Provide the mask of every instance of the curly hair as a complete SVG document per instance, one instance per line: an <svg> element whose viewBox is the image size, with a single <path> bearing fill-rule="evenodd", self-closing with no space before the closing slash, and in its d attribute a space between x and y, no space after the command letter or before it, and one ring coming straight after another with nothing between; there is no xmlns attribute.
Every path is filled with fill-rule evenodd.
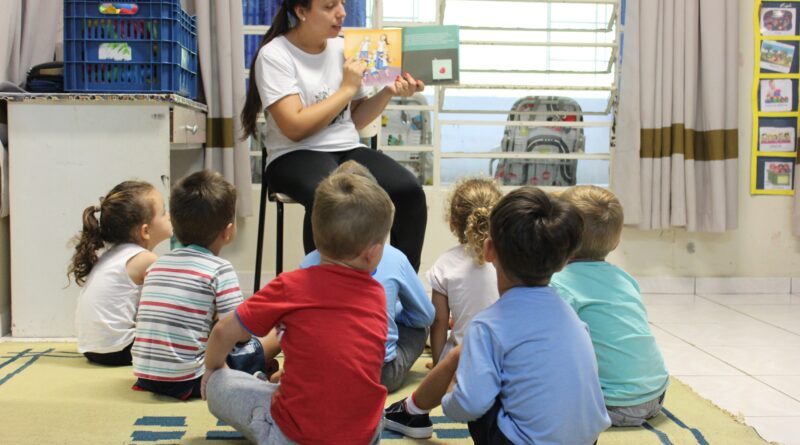
<svg viewBox="0 0 800 445"><path fill-rule="evenodd" d="M498 185L492 179L481 177L463 179L456 184L449 198L448 209L446 217L449 223L451 230L458 239L460 244L465 245L468 253L478 265L482 265L486 262L483 253L483 244L490 234L489 224L491 212L494 206L502 198L502 193Z"/></svg>
<svg viewBox="0 0 800 445"><path fill-rule="evenodd" d="M140 226L152 220L155 215L155 210L153 202L147 195L156 189L150 184L142 181L125 181L114 187L105 197L101 198L100 205L93 205L86 208L83 212L82 219L83 223L81 233L74 238L75 248L67 273L68 277L72 275L79 286L83 285L98 259L97 251L106 246L139 241L136 237L135 229ZM95 214L100 213L99 220Z"/></svg>

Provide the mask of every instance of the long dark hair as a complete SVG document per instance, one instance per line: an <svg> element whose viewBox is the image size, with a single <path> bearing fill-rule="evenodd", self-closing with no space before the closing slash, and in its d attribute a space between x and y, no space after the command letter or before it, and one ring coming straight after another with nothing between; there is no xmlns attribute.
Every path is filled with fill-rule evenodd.
<svg viewBox="0 0 800 445"><path fill-rule="evenodd" d="M249 88L244 106L241 113L240 117L243 129L242 140L254 135L256 131L256 123L258 116L263 110L261 101L256 83L255 65L260 49L275 38L288 32L292 27L290 16L296 24L298 18L295 11L296 7L310 8L312 0L284 0L273 18L272 23L269 29L263 37L257 50L254 55L250 65L249 82Z"/></svg>
<svg viewBox="0 0 800 445"><path fill-rule="evenodd" d="M136 228L151 221L155 214L152 200L148 199L148 194L156 189L150 184L142 181L126 181L117 185L102 199L99 206L91 205L84 210L82 218L83 224L81 232L75 239L75 250L68 268L68 276L73 276L76 283L82 287L98 260L97 251L107 245L115 245L125 243L134 243L138 241L135 232ZM99 221L96 215L99 211L100 216Z"/></svg>

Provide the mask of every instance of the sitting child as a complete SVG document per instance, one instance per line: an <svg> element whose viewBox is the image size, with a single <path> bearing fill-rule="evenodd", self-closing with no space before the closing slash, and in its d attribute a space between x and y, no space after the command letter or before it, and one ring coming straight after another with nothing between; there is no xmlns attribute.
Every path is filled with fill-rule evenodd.
<svg viewBox="0 0 800 445"><path fill-rule="evenodd" d="M386 297L386 306L388 318L388 336L386 344L386 354L381 374L381 383L392 393L401 387L411 367L423 352L427 335L427 329L434 321L434 308L427 296L423 285L407 258L401 251L390 245L386 245L381 260L372 277L384 286ZM377 183L373 175L363 166L354 161L345 161L332 174L344 172L359 175ZM301 263L301 268L306 268L320 264L320 252L316 250L308 254Z"/></svg>
<svg viewBox="0 0 800 445"><path fill-rule="evenodd" d="M441 402L445 414L454 420L467 422L475 444L512 444L545 443L579 445L591 445L610 424L603 401L592 344L585 325L548 284L553 273L560 270L578 247L583 227L581 216L574 206L550 197L538 188L523 187L507 194L493 209L490 220L490 237L485 243L484 256L495 266L500 300L474 317L468 328L461 347L455 349L436 366L410 397L389 406L385 412L385 428L413 437L430 437L432 427L427 412ZM452 392L445 394L455 371L456 383Z"/></svg>
<svg viewBox="0 0 800 445"><path fill-rule="evenodd" d="M427 274L432 290L432 301L436 311L435 320L431 328L430 337L431 349L434 366L454 347L462 342L468 325L474 316L498 300L498 296L495 270L491 263L487 263L483 255L483 245L489 234L489 218L492 208L503 196L495 182L487 178L470 178L460 182L454 187L449 200L448 217L450 229L457 237L460 244L441 254ZM453 323L451 335L447 335L451 318Z"/></svg>
<svg viewBox="0 0 800 445"><path fill-rule="evenodd" d="M595 186L576 186L563 192L559 197L573 204L580 210L585 222L581 247L562 272L554 274L551 284L565 301L573 307L579 318L588 325L598 363L600 380L606 406L614 426L638 426L659 414L668 383L668 373L658 347L648 324L646 309L642 303L638 283L623 270L605 261L605 257L619 245L623 223L623 208L612 192Z"/></svg>
<svg viewBox="0 0 800 445"><path fill-rule="evenodd" d="M360 445L379 442L384 400L388 391L380 382L387 338L387 309L384 289L371 275L380 261L393 219L394 208L388 194L372 180L349 173L336 173L320 182L315 194L312 216L313 239L321 255L320 265L281 274L236 309L235 316L222 319L211 332L206 358L207 373L203 378L203 393L212 414L233 427L254 443L282 444L286 443ZM251 375L224 369L226 353L235 342L247 339L251 334L263 336L275 328L280 331L280 345L285 355L282 379L279 384L261 381Z"/></svg>
<svg viewBox="0 0 800 445"><path fill-rule="evenodd" d="M151 250L172 235L172 226L162 195L149 183L138 181L126 181L117 185L100 201L100 205L87 207L83 213L83 227L77 242L68 272L82 288L77 302L76 321L78 336L78 350L91 362L108 366L123 366L131 364L131 353L135 332L135 318L146 269L159 257ZM96 251L106 248L99 258Z"/></svg>
<svg viewBox="0 0 800 445"><path fill-rule="evenodd" d="M132 349L134 374L138 379L133 389L150 391L184 400L193 397L200 397L200 380L205 371L204 360L207 339L214 322L233 311L243 300L237 276L230 262L218 256L222 248L233 240L235 232L236 189L219 174L208 171L201 171L185 177L176 184L171 193L170 204L175 235L185 247L176 249L159 258L150 268L145 278L136 323L136 338ZM231 355L232 366L245 369L249 372L266 371L263 349L258 341L252 341Z"/></svg>

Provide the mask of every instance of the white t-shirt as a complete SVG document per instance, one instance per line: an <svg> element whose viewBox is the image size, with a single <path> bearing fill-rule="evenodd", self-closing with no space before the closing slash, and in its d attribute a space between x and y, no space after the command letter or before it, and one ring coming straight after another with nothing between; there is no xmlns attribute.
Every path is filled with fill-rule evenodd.
<svg viewBox="0 0 800 445"><path fill-rule="evenodd" d="M257 87L265 113L267 124L266 144L268 152L268 164L282 155L295 150L304 149L329 152L349 150L362 145L359 141L359 136L351 117L349 105L324 129L298 142L294 142L283 134L275 121L266 108L288 95L298 94L304 107L309 107L327 98L339 89L343 76L344 50L344 41L340 38L328 39L325 50L318 54L310 54L296 47L284 36L279 36L263 47L259 52L255 66ZM359 99L367 95L368 91L363 85L353 99Z"/></svg>
<svg viewBox="0 0 800 445"><path fill-rule="evenodd" d="M78 335L78 352L110 353L120 351L133 342L135 331L135 318L142 286L134 284L126 270L127 261L146 249L138 245L129 243L115 246L105 252L94 266L78 298L76 313L76 324Z"/></svg>
<svg viewBox="0 0 800 445"><path fill-rule="evenodd" d="M443 352L443 356L453 346L461 344L468 325L474 316L497 301L499 297L495 269L490 262L478 267L474 259L467 253L465 245L459 245L450 249L441 255L426 274L432 289L448 297L448 304L454 324L447 346Z"/></svg>

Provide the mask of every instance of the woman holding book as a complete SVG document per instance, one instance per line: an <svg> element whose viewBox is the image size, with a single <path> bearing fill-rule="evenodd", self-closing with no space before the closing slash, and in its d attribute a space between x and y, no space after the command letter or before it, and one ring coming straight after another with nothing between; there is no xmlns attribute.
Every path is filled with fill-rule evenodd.
<svg viewBox="0 0 800 445"><path fill-rule="evenodd" d="M264 111L267 123L266 140L268 155L266 174L270 191L287 194L305 207L304 246L306 253L315 249L311 228L311 212L316 185L342 162L353 160L367 167L391 198L395 206L396 214L391 232L391 243L405 254L416 270L419 266L427 216L425 195L413 174L383 153L368 148L359 141L358 131L380 115L393 96L408 97L424 89L424 84L406 73L368 99L367 90L361 83L367 65L356 58L345 60L343 39L338 38L346 14L343 0L284 0L250 67L250 87L241 117L245 137L255 134L257 117Z"/></svg>

